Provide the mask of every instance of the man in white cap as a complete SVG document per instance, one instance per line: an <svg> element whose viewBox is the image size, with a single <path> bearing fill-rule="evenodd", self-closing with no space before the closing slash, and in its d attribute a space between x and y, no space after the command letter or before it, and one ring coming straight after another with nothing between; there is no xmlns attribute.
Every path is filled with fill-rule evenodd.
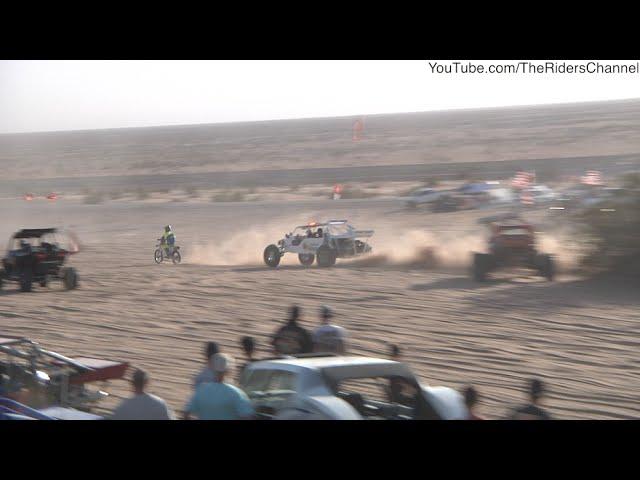
<svg viewBox="0 0 640 480"><path fill-rule="evenodd" d="M233 358L225 354L217 353L210 358L210 367L215 376L214 382L206 381L199 384L187 405L184 414L184 419L190 419L192 415L201 420L230 420L251 419L254 414L254 409L247 395L240 389L230 384L224 382L225 376L232 368Z"/></svg>
<svg viewBox="0 0 640 480"><path fill-rule="evenodd" d="M321 324L313 333L314 352L319 352L334 353L342 355L346 353L346 330L339 326L329 323L333 316L333 312L330 307L323 305L320 310Z"/></svg>

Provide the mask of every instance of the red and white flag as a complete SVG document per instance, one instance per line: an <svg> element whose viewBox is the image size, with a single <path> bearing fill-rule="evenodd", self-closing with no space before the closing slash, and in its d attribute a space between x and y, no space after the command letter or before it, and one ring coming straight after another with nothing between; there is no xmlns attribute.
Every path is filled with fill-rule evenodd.
<svg viewBox="0 0 640 480"><path fill-rule="evenodd" d="M581 178L581 183L587 185L603 185L602 174L600 171L590 170L585 173Z"/></svg>
<svg viewBox="0 0 640 480"><path fill-rule="evenodd" d="M513 178L511 182L513 187L519 189L524 189L529 187L535 183L535 173L529 172L518 172Z"/></svg>

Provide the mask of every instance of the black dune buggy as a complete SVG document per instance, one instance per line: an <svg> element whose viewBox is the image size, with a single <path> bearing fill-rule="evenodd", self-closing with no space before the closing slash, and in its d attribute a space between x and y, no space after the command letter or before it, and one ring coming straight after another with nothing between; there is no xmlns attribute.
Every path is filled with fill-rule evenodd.
<svg viewBox="0 0 640 480"><path fill-rule="evenodd" d="M51 279L60 279L67 290L76 288L78 284L78 276L75 269L71 267L63 267L64 263L68 256L78 252L64 249L60 247L56 233L58 229L52 228L43 229L24 229L17 232L10 239L6 255L2 260L2 269L0 273L0 290L4 281L12 281L20 283L20 290L24 292L30 292L34 281L43 287L47 286Z"/></svg>

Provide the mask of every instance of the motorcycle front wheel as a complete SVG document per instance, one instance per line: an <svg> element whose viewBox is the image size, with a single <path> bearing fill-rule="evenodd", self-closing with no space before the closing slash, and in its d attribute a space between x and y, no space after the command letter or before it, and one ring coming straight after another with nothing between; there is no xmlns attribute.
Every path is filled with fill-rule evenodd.
<svg viewBox="0 0 640 480"><path fill-rule="evenodd" d="M163 254L162 249L157 249L155 250L154 259L157 264L158 264L162 262L163 260Z"/></svg>

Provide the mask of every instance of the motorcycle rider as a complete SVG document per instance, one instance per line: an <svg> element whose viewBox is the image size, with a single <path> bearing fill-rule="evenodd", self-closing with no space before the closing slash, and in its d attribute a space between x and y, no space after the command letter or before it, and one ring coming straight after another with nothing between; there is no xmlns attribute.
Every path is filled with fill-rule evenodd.
<svg viewBox="0 0 640 480"><path fill-rule="evenodd" d="M165 246L165 252L167 256L170 256L170 250L172 251L175 244L176 240L175 234L173 233L171 225L166 225L161 239L161 243Z"/></svg>

